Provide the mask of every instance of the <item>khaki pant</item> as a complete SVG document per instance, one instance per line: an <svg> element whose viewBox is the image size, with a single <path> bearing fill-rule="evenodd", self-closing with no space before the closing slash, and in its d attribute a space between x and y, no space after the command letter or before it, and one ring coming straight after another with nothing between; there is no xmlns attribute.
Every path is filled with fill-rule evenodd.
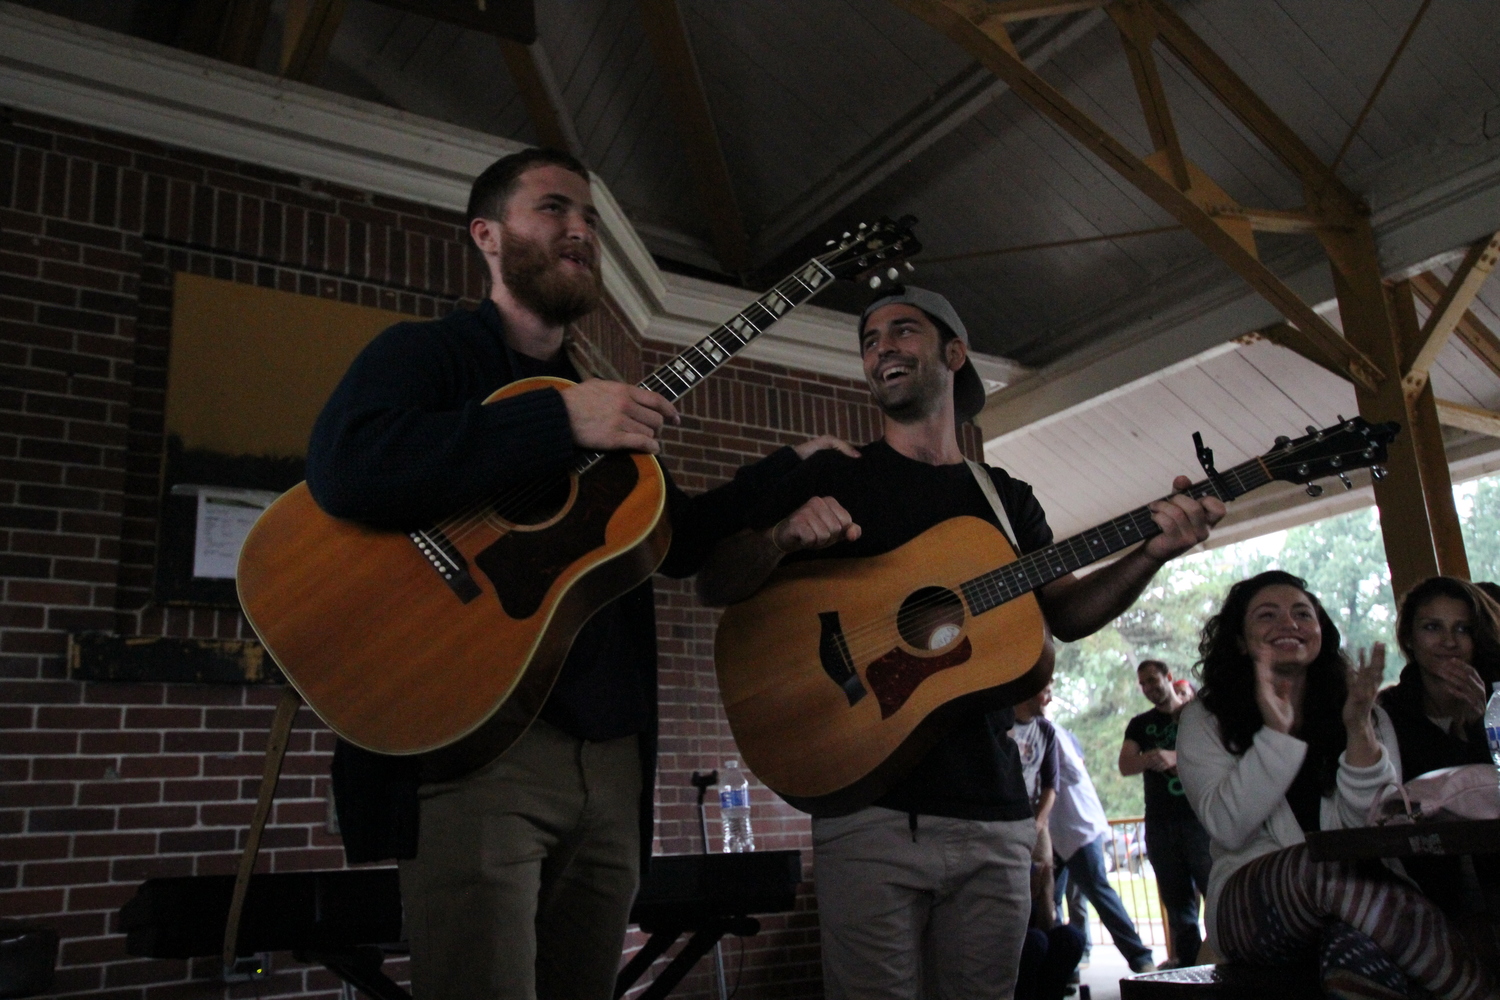
<svg viewBox="0 0 1500 1000"><path fill-rule="evenodd" d="M920 816L914 834L907 813L872 806L846 817L813 820L815 886L819 911L826 998L888 999L1001 1000L1011 997L1030 910L1030 866L1037 825L1031 819L991 822Z"/></svg>
<svg viewBox="0 0 1500 1000"><path fill-rule="evenodd" d="M580 742L539 719L515 745L490 765L458 781L422 786L418 857L399 865L415 1000L574 1000L609 1000L619 966L629 910L639 882L638 802L641 784L638 741L635 736L599 743Z"/></svg>

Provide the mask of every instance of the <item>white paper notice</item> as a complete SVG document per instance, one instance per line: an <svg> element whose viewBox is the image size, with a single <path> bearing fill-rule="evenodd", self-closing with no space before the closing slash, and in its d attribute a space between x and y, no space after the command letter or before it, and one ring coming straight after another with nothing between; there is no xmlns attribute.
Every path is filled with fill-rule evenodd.
<svg viewBox="0 0 1500 1000"><path fill-rule="evenodd" d="M278 494L267 491L204 487L197 487L198 497L193 576L197 578L234 579L240 550L249 531L260 515Z"/></svg>

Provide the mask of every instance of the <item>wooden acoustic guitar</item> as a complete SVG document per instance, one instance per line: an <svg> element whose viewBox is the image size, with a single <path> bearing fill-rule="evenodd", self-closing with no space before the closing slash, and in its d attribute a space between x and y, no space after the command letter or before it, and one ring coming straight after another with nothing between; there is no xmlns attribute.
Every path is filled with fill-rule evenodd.
<svg viewBox="0 0 1500 1000"><path fill-rule="evenodd" d="M1052 674L1050 638L1034 592L1044 584L1160 533L1148 509L1144 507L1019 558L1003 534L987 521L969 515L941 522L895 550L872 558L821 558L780 567L756 595L725 610L716 634L715 657L721 693L737 745L748 767L768 786L797 808L822 816L848 813L878 798L946 732L957 713L1014 704L1039 691ZM1185 491L1196 498L1212 495L1228 501L1276 479L1298 483L1369 466L1377 477L1398 424L1371 425L1357 417L1298 439L1279 438L1272 451L1221 474L1213 470L1212 455L1194 435L1209 478Z"/></svg>
<svg viewBox="0 0 1500 1000"><path fill-rule="evenodd" d="M406 532L385 531L329 516L316 505L304 482L281 497L257 520L242 549L237 573L239 598L248 621L290 681L328 727L355 745L384 754L427 754L423 772L430 780L460 774L493 759L524 732L542 706L578 631L597 609L648 579L665 557L670 541L665 479L655 459L642 453L580 453L568 475L514 486L438 523ZM639 383L675 402L795 308L839 278L896 277L895 267L920 250L909 218L864 226L836 241L723 325ZM566 379L532 378L501 387L486 403L549 386L567 387Z"/></svg>

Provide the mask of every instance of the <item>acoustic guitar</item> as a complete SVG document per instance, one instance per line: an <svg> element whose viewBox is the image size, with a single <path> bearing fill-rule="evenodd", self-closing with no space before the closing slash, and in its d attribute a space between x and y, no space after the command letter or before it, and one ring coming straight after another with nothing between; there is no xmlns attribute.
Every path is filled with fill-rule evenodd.
<svg viewBox="0 0 1500 1000"><path fill-rule="evenodd" d="M822 558L781 566L754 596L725 610L715 638L715 659L721 693L737 745L749 769L790 804L817 816L852 812L878 798L947 731L958 713L1013 705L1040 690L1052 675L1051 641L1034 592L1047 583L1161 532L1145 506L1019 558L1004 535L988 521L966 515L941 522L895 550L870 558ZM1369 466L1381 477L1387 446L1399 429L1396 423L1372 425L1357 417L1298 439L1279 438L1272 451L1220 474L1213 469L1212 453L1194 435L1209 478L1184 491L1195 498L1213 495L1226 502L1274 480L1309 484L1316 478Z"/></svg>
<svg viewBox="0 0 1500 1000"><path fill-rule="evenodd" d="M513 486L440 522L405 532L380 530L324 514L303 482L276 500L258 520L243 545L237 575L240 605L265 647L309 706L341 737L365 749L387 754L428 754L422 767L429 781L463 773L496 757L526 730L549 693L578 629L602 606L648 579L666 555L670 542L665 480L655 458L641 453L580 453L568 475ZM886 219L845 234L722 326L647 376L640 385L675 401L749 345L766 329L839 278L868 278L877 285L920 249L909 216L897 223ZM564 379L532 378L506 385L487 399L488 403L549 386L567 387Z"/></svg>

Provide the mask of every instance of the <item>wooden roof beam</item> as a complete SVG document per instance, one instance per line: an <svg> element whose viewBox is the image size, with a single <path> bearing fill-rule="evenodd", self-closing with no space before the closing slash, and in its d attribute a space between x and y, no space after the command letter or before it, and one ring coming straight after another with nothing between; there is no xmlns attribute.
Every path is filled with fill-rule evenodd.
<svg viewBox="0 0 1500 1000"><path fill-rule="evenodd" d="M1454 331L1457 335L1496 376L1500 378L1500 339L1470 311L1466 311L1457 321ZM1444 284L1428 272L1411 277L1412 290L1434 311L1446 291Z"/></svg>
<svg viewBox="0 0 1500 1000"><path fill-rule="evenodd" d="M1430 368L1465 314L1486 279L1493 270L1500 255L1500 231L1486 240L1481 240L1472 245L1442 293L1431 305L1431 312L1420 332L1420 347L1411 359L1403 376L1403 387L1409 398L1419 394L1428 381Z"/></svg>
<svg viewBox="0 0 1500 1000"><path fill-rule="evenodd" d="M347 8L347 0L288 0L280 64L282 77L307 83L315 83L321 73L334 36Z"/></svg>
<svg viewBox="0 0 1500 1000"><path fill-rule="evenodd" d="M1302 179L1309 192L1309 208L1329 222L1338 222L1346 215L1364 216L1367 212L1362 202L1306 144L1164 0L1140 0L1153 19L1161 40L1173 53L1273 154Z"/></svg>
<svg viewBox="0 0 1500 1000"><path fill-rule="evenodd" d="M1173 216L1282 313L1296 333L1288 341L1367 389L1373 389L1386 375L1366 353L1356 348L1255 257L1241 234L1224 225L1193 198L1118 141L1015 55L1002 22L987 16L979 24L969 18L959 0L895 0L900 5L943 32L1009 84L1012 90Z"/></svg>
<svg viewBox="0 0 1500 1000"><path fill-rule="evenodd" d="M1003 23L1029 20L1072 13L1105 6L1113 0L1003 0L1003 2L984 4L984 14Z"/></svg>
<svg viewBox="0 0 1500 1000"><path fill-rule="evenodd" d="M729 274L742 275L750 269L749 245L743 219L685 25L676 0L637 0L646 32L680 136L701 207L708 222L718 261Z"/></svg>
<svg viewBox="0 0 1500 1000"><path fill-rule="evenodd" d="M1154 148L1159 153L1164 153L1170 168L1172 180L1180 190L1186 191L1192 186L1187 164L1176 130L1152 49L1158 33L1150 14L1135 0L1122 0L1105 9L1119 30Z"/></svg>
<svg viewBox="0 0 1500 1000"><path fill-rule="evenodd" d="M583 150L572 119L545 52L539 41L527 44L504 37L497 37L502 57L518 89L541 145L568 152L581 159Z"/></svg>
<svg viewBox="0 0 1500 1000"><path fill-rule="evenodd" d="M1439 418L1444 425L1455 427L1496 438L1500 438L1500 413L1490 410L1445 400L1436 400L1436 407Z"/></svg>

